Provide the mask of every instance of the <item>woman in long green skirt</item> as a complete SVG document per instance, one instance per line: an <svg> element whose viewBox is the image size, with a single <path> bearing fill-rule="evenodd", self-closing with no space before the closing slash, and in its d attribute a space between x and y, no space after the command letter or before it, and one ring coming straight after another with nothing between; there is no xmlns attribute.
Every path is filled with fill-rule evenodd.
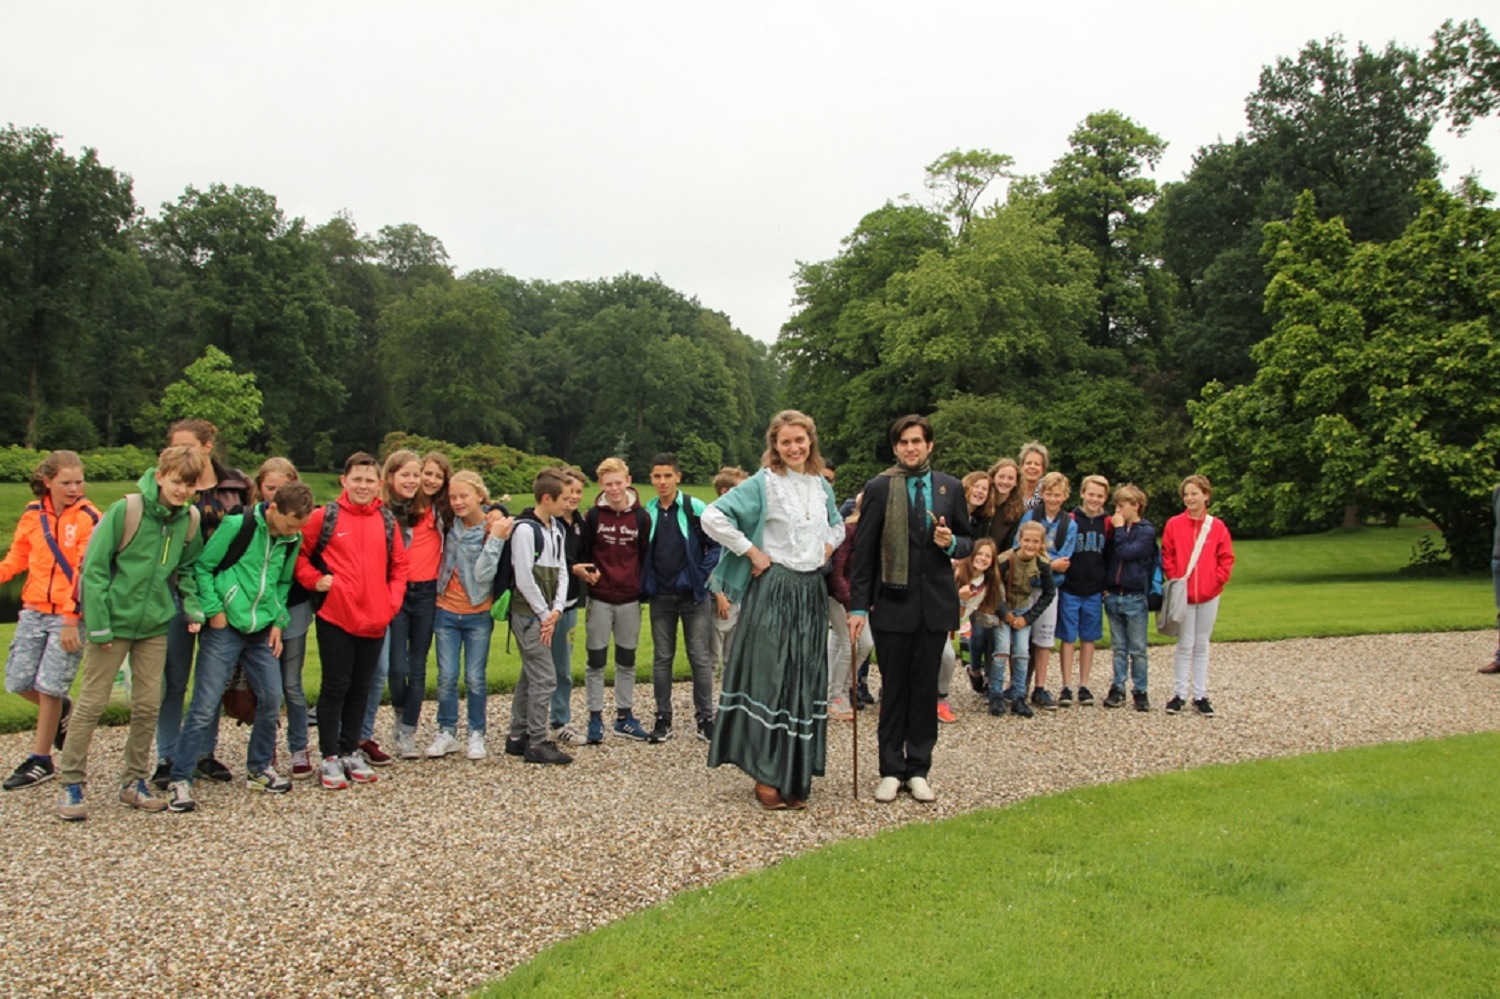
<svg viewBox="0 0 1500 999"><path fill-rule="evenodd" d="M735 764L755 781L755 799L767 810L805 807L813 776L823 775L826 750L828 593L820 570L844 533L832 491L823 479L813 419L790 409L771 419L761 470L707 507L701 521L706 532L723 545L725 554L714 574L731 601L742 601L737 635L725 667L708 765Z"/></svg>

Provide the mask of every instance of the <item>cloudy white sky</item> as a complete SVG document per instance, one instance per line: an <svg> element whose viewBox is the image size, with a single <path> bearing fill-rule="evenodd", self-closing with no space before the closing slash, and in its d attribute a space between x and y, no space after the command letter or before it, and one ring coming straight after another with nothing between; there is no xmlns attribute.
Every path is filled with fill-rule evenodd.
<svg viewBox="0 0 1500 999"><path fill-rule="evenodd" d="M1171 143L1156 179L1180 179L1197 147L1243 130L1243 103L1264 64L1334 32L1381 48L1389 40L1420 48L1443 19L1480 16L1494 34L1500 21L1489 4L1422 13L1408 0L1265 0L1253 6L1188 0L1051 3L732 3L572 2L49 3L0 1L0 122L44 126L134 177L137 200L151 214L186 188L218 182L259 186L314 225L346 209L364 232L408 221L441 238L459 271L493 266L522 277L555 280L653 272L760 339L771 341L790 312L795 262L829 258L863 214L906 194L923 200L923 167L948 149L981 148L1011 154L1020 172L1041 173L1064 151L1067 134L1091 111L1117 108ZM1476 170L1491 189L1500 184L1500 122L1490 120L1461 140L1440 131L1433 140L1453 176Z"/></svg>

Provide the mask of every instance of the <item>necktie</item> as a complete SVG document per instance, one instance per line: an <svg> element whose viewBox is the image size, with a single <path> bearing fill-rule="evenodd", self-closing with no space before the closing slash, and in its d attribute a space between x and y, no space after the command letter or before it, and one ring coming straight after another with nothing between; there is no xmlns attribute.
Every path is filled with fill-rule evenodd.
<svg viewBox="0 0 1500 999"><path fill-rule="evenodd" d="M913 481L915 496L912 508L914 522L919 535L925 537L927 533L927 508L924 498L924 481L919 478Z"/></svg>

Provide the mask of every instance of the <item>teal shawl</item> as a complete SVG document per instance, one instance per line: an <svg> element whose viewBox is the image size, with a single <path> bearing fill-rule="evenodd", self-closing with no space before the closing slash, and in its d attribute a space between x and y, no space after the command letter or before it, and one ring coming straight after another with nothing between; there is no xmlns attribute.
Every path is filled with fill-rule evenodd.
<svg viewBox="0 0 1500 999"><path fill-rule="evenodd" d="M775 473L766 468L762 469L710 504L725 514L734 525L749 538L755 547L760 548L762 544L766 512L765 477ZM732 553L726 547L712 577L711 588L716 587L734 603L741 602L752 578L750 558ZM825 480L823 484L830 526L842 523L832 489Z"/></svg>

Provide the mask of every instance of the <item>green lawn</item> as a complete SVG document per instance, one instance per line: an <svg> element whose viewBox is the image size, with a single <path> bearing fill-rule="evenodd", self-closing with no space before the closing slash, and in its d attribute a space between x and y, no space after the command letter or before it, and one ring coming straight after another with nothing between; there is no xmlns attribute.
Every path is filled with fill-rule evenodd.
<svg viewBox="0 0 1500 999"><path fill-rule="evenodd" d="M1494 902L1500 859L1492 845L1500 804L1490 784L1500 733L1194 770L1070 792L834 846L689 894L552 948L477 995L488 997L711 995L797 996L1108 995L1363 996L1496 995L1500 921Z"/></svg>

